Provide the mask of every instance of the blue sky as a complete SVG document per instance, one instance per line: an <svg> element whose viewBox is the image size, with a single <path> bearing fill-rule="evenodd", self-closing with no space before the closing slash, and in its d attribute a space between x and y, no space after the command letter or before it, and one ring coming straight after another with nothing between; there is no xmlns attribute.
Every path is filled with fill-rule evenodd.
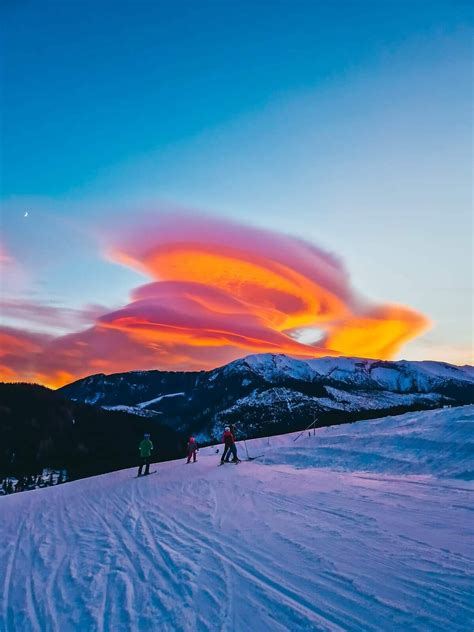
<svg viewBox="0 0 474 632"><path fill-rule="evenodd" d="M355 285L368 299L407 303L433 320L434 329L405 348L402 356L467 362L472 340L472 219L471 215L472 53L472 11L468 3L446 2L101 2L6 2L2 9L2 234L7 249L23 269L3 288L3 294L38 294L44 300L77 307L86 303L119 304L139 279L136 273L103 260L93 229L135 209L169 203L306 238L341 256Z"/></svg>

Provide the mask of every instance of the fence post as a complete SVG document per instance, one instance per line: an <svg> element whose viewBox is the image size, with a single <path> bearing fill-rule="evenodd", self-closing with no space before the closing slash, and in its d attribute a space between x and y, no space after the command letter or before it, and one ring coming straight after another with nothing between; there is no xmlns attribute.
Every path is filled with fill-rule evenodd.
<svg viewBox="0 0 474 632"><path fill-rule="evenodd" d="M318 419L319 418L315 417L311 424L301 431L297 437L293 440L294 442L305 432L309 430L313 427L314 431L314 437L315 435L315 424Z"/></svg>

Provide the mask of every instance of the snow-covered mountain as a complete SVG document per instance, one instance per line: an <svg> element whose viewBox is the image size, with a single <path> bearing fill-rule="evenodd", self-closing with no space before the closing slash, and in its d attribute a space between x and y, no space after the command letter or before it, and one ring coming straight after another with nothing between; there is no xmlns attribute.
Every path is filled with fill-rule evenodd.
<svg viewBox="0 0 474 632"><path fill-rule="evenodd" d="M329 357L306 360L300 360L283 355L263 354L255 354L227 365L227 370L235 370L246 366L269 381L274 381L285 375L308 381L318 378L326 378L342 383L369 389L377 389L395 392L433 392L449 383L467 382L474 383L474 367L467 365L462 367L441 362L427 361L400 361L396 362L340 357Z"/></svg>
<svg viewBox="0 0 474 632"><path fill-rule="evenodd" d="M474 629L472 494L474 490L474 405L392 417L300 433L257 439L238 444L239 455L245 459L247 452L257 459L219 468L216 447L201 449L196 464L186 465L184 459L155 465L156 474L136 480L136 470L127 470L2 498L0 565L3 604L0 610L0 631L89 630L188 632L203 630L210 632L265 632L419 630L461 632Z"/></svg>
<svg viewBox="0 0 474 632"><path fill-rule="evenodd" d="M323 358L303 360L282 355L258 354L243 358L211 371L181 372L142 371L110 375L99 374L80 380L61 389L61 393L71 399L150 417L158 417L177 430L198 434L203 441L219 435L224 424L237 422L245 436L283 431L298 428L316 418L319 425L352 420L361 416L375 416L382 412L401 412L405 410L474 403L474 368L470 366L461 367L437 362L392 362L351 358Z"/></svg>

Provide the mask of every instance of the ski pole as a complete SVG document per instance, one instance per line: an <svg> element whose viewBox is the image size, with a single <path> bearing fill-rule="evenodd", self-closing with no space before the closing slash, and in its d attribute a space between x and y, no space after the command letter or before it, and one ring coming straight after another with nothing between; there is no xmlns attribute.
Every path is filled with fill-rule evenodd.
<svg viewBox="0 0 474 632"><path fill-rule="evenodd" d="M249 460L252 458L249 455L249 454L245 438L243 438L245 449L246 449L247 459ZM236 424L234 424L234 427L237 432Z"/></svg>
<svg viewBox="0 0 474 632"><path fill-rule="evenodd" d="M244 440L244 444L245 446L247 457L249 459L250 459L248 450L245 438Z"/></svg>

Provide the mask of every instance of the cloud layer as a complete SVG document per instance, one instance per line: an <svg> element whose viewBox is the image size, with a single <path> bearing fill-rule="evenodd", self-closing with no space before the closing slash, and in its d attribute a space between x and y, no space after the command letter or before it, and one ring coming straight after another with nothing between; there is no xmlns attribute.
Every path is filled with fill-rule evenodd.
<svg viewBox="0 0 474 632"><path fill-rule="evenodd" d="M394 356L404 343L423 332L430 324L424 316L407 307L387 304L371 305L351 289L347 272L339 259L302 240L272 232L251 228L212 218L176 214L158 218L145 218L105 236L106 257L148 275L151 282L134 290L128 303L119 309L102 313L86 331L53 338L3 327L0 361L3 379L29 379L56 386L92 373L156 368L165 369L208 369L249 353L264 352L286 353L298 356L347 355L386 359ZM315 329L322 334L315 344L303 344L304 332Z"/></svg>

